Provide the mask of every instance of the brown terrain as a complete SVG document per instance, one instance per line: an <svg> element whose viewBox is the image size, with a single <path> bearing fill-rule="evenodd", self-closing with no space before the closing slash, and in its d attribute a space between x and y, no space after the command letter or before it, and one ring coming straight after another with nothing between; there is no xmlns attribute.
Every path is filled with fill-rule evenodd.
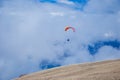
<svg viewBox="0 0 120 80"><path fill-rule="evenodd" d="M39 72L34 73L20 76L19 78L15 79L16 80L120 80L120 59L118 60L111 60L98 62L90 63L79 64L71 65L60 67L50 69L41 71Z"/></svg>

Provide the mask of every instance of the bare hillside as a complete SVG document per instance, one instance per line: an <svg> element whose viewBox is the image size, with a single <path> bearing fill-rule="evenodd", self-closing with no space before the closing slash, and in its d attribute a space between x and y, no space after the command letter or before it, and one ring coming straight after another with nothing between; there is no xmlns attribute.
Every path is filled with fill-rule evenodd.
<svg viewBox="0 0 120 80"><path fill-rule="evenodd" d="M113 60L98 62L92 63L78 64L66 66L55 68L42 71L26 75L20 77L15 80L120 80L120 59L118 60Z"/></svg>

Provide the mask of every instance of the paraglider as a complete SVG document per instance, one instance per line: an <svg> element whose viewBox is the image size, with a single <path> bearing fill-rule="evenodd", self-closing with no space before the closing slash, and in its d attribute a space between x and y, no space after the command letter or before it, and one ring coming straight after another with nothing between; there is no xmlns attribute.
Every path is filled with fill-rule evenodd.
<svg viewBox="0 0 120 80"><path fill-rule="evenodd" d="M75 28L74 27L66 26L65 29L65 31L69 31L67 30L72 29L73 32L75 32Z"/></svg>
<svg viewBox="0 0 120 80"><path fill-rule="evenodd" d="M65 29L65 31L72 30L74 32L75 32L75 28L70 26L66 26ZM70 40L68 37L67 41L69 42Z"/></svg>

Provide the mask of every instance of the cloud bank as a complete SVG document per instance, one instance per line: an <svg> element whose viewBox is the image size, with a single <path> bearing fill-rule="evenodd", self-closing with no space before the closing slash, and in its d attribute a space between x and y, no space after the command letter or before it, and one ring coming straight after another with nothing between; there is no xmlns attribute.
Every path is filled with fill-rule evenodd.
<svg viewBox="0 0 120 80"><path fill-rule="evenodd" d="M22 74L25 74L53 67L66 65L71 64L97 61L111 59L120 59L120 24L120 4L119 6L120 1L118 0L101 0L103 1L95 0L90 0L83 4L81 0L81 2L76 2L73 0L58 0L55 2L42 2L38 0L10 0L12 1L6 0L2 0L0 4L0 60L0 80L8 80L17 77ZM66 26L69 25L75 27L76 31L75 33L74 33L70 31L66 32L64 31L64 27ZM92 46L93 51L94 50L98 50L93 54L95 55L91 54L91 50L88 50L89 46ZM98 48L94 47L93 46L96 46L97 43ZM69 37L70 41L68 42L67 40ZM119 45L118 46L117 49L115 44ZM117 41L117 43L113 42ZM100 41L101 43L98 42ZM104 44L107 43L109 44Z"/></svg>

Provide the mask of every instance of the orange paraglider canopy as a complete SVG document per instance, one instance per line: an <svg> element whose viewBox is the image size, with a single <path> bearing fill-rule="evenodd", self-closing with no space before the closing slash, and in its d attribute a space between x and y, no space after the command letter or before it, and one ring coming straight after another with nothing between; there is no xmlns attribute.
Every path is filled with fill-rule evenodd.
<svg viewBox="0 0 120 80"><path fill-rule="evenodd" d="M75 28L70 26L66 26L65 28L65 32L66 31L70 29L72 29L73 32L75 32Z"/></svg>

